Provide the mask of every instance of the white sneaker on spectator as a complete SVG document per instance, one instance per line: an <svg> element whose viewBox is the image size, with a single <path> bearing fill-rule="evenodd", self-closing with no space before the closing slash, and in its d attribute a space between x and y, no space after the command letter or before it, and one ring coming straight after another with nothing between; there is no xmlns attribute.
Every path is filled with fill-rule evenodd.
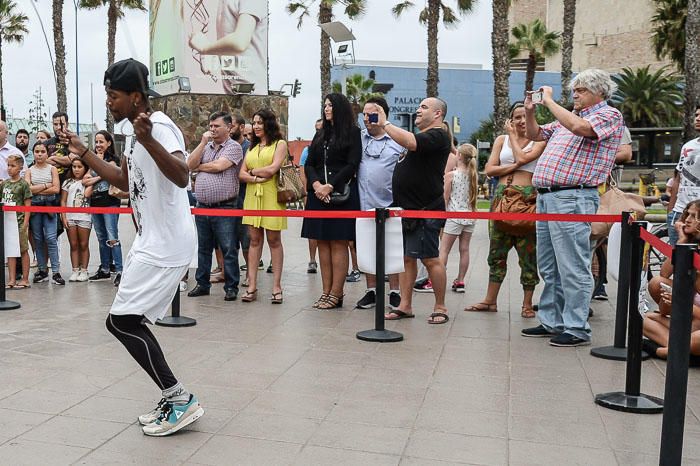
<svg viewBox="0 0 700 466"><path fill-rule="evenodd" d="M180 292L184 292L187 291L188 285L186 280L181 280L183 281L180 281L179 290Z"/></svg>
<svg viewBox="0 0 700 466"><path fill-rule="evenodd" d="M89 278L89 277L87 269L81 269L83 270L79 270L77 280L79 282L87 282Z"/></svg>
<svg viewBox="0 0 700 466"><path fill-rule="evenodd" d="M79 281L78 279L80 271L78 270L80 269L73 269L68 281L71 282L75 282Z"/></svg>

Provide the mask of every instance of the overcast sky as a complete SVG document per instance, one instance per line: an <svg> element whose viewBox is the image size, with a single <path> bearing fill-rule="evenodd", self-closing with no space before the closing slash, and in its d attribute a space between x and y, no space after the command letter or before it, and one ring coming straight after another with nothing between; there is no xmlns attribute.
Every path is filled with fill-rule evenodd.
<svg viewBox="0 0 700 466"><path fill-rule="evenodd" d="M270 64L270 89L277 89L297 78L302 82L302 94L295 99L290 99L290 139L312 136L314 120L320 115L319 39L320 31L313 18L307 18L301 30L296 29L296 18L290 17L285 10L286 0L269 0L270 10L269 60ZM26 118L33 93L41 87L49 113L56 110L55 89L48 51L38 18L30 2L35 1L52 49L51 0L16 0L19 9L29 17L29 32L23 44L3 44L3 84L5 104L10 116ZM372 0L365 16L354 22L339 14L335 17L350 27L357 38L355 48L357 61L402 61L423 62L427 61L426 30L417 22L418 8L408 12L398 21L389 12L395 0ZM106 8L93 11L78 10L78 57L80 108L80 122L95 121L100 127L104 126L104 92L102 78L106 63ZM479 0L475 11L463 18L459 27L451 30L440 29L439 58L442 63L479 64L491 68L490 32L491 28L491 5L489 0ZM148 64L148 15L144 12L130 12L118 23L116 60L132 57ZM66 0L63 16L67 61L68 110L71 121L75 121L76 98L75 73L75 16L73 0ZM91 109L91 84L94 105ZM446 0L453 5L457 2Z"/></svg>

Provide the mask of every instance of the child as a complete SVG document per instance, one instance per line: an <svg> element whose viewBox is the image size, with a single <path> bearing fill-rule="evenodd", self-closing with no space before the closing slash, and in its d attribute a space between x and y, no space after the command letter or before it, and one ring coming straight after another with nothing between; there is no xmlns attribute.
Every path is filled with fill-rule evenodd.
<svg viewBox="0 0 700 466"><path fill-rule="evenodd" d="M470 212L476 210L476 200L478 187L476 161L477 151L475 147L469 144L462 144L457 150L458 155L456 169L445 174L444 194L447 211L456 212ZM458 273L452 285L452 291L460 293L465 293L464 279L469 265L469 245L474 228L475 220L469 219L447 219L445 225L440 248L440 258L443 264L447 266L448 256L455 241L459 238L459 251L460 257Z"/></svg>
<svg viewBox="0 0 700 466"><path fill-rule="evenodd" d="M19 176L24 166L24 159L18 155L10 155L7 159L7 170L9 178L0 185L2 192L2 202L6 204L20 206L31 206L32 194L28 183ZM29 247L28 240L28 230L30 214L23 212L17 212L17 218L19 233L19 242L21 258L22 276L20 283L16 283L16 279L17 257L8 257L8 268L9 280L6 286L9 289L25 289L30 287L28 280L29 274L30 263L28 251Z"/></svg>
<svg viewBox="0 0 700 466"><path fill-rule="evenodd" d="M52 282L58 285L65 285L65 281L60 274L60 264L57 240L57 215L53 213L36 213L29 218L38 261L38 271L34 274L33 283L40 283L49 279L47 250L53 271ZM39 142L33 146L35 164L25 173L26 180L29 184L32 195L32 205L39 206L54 206L58 204L57 197L60 190L59 175L56 167L47 164L48 152L45 143Z"/></svg>
<svg viewBox="0 0 700 466"><path fill-rule="evenodd" d="M68 282L88 282L89 244L90 234L92 226L91 215L87 213L62 213L61 219L69 238L72 272ZM87 176L87 166L82 160L77 159L72 162L71 169L67 174L67 178L62 185L61 206L66 207L89 207L89 200L94 186L85 187L82 181Z"/></svg>

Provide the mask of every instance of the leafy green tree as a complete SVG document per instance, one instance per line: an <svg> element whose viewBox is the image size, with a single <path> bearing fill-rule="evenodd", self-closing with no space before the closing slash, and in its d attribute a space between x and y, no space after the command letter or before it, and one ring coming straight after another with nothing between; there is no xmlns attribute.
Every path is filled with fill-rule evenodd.
<svg viewBox="0 0 700 466"><path fill-rule="evenodd" d="M651 73L649 64L645 67L634 70L625 67L619 75L613 76L618 88L612 99L613 104L622 112L629 127L653 127L674 126L681 122L683 115L683 92L681 88L682 76L669 72L667 66Z"/></svg>
<svg viewBox="0 0 700 466"><path fill-rule="evenodd" d="M43 98L41 87L40 87L32 94L32 99L29 103L29 109L28 114L30 127L28 128L32 133L47 128L47 120L48 116L46 110L45 102Z"/></svg>
<svg viewBox="0 0 700 466"><path fill-rule="evenodd" d="M442 0L426 0L425 6L421 11L419 15L419 22L427 28L428 68L427 68L426 91L426 97L438 97L439 72L438 49L438 26L441 16L444 27L456 27L459 22L459 19L454 9L449 6ZM464 15L471 12L477 0L456 0L456 9L459 14ZM414 6L414 1L406 0L395 5L392 9L394 16L398 18L407 10Z"/></svg>
<svg viewBox="0 0 700 466"><path fill-rule="evenodd" d="M651 41L656 55L658 59L670 59L675 63L679 70L683 70L685 58L685 33L688 4L688 0L654 0L655 6L655 12L651 19L652 30Z"/></svg>
<svg viewBox="0 0 700 466"><path fill-rule="evenodd" d="M373 79L366 78L361 74L354 74L354 75L346 77L345 94L352 106L355 113L361 113L365 103L368 99L376 97L382 97L385 95L380 92L374 92L373 89L375 82ZM332 85L332 91L338 93L343 93L342 83L336 80Z"/></svg>
<svg viewBox="0 0 700 466"><path fill-rule="evenodd" d="M301 29L304 19L311 16L310 8L313 3L318 3L318 23L321 24L331 22L333 18L333 7L338 4L344 6L344 13L351 19L355 19L361 17L365 12L367 0L299 0L295 1L289 1L286 8L290 15L298 14L298 22L297 27ZM323 97L331 92L331 80L330 37L321 29L320 46L320 55L321 93Z"/></svg>
<svg viewBox="0 0 700 466"><path fill-rule="evenodd" d="M526 52L528 57L525 86L528 91L533 90L534 79L538 61L540 61L557 53L560 48L560 33L547 31L546 24L539 19L537 19L528 24L518 24L511 31L515 41L510 43L509 47L511 59L516 57L522 52Z"/></svg>
<svg viewBox="0 0 700 466"><path fill-rule="evenodd" d="M17 10L17 4L10 0L0 0L0 111L4 109L4 97L2 83L2 46L6 43L20 43L24 40L24 35L28 33L27 22L28 24L28 17Z"/></svg>
<svg viewBox="0 0 700 466"><path fill-rule="evenodd" d="M107 7L107 62L108 66L113 64L115 60L115 43L117 28L117 23L119 19L123 18L125 10L131 9L143 11L147 11L143 0L80 0L80 7L87 9L96 9L105 6ZM113 132L114 123L109 110L106 113L106 123L108 131Z"/></svg>

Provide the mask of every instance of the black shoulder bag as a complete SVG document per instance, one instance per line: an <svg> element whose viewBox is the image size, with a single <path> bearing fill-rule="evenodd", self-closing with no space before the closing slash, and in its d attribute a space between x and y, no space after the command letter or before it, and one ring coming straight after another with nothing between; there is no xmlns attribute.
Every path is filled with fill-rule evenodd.
<svg viewBox="0 0 700 466"><path fill-rule="evenodd" d="M343 204L348 201L350 194L350 181L342 185L342 190L338 190L335 186L333 191L330 195L329 203L333 205L339 205ZM327 155L328 147L326 142L324 145L324 164L325 180L326 184L329 184L328 178L327 159Z"/></svg>

